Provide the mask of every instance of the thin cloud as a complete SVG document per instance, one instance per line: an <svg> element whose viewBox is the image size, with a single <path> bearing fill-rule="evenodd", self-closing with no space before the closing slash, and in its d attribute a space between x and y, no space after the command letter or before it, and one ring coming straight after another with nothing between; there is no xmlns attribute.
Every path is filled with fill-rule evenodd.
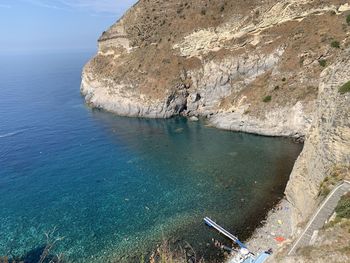
<svg viewBox="0 0 350 263"><path fill-rule="evenodd" d="M126 9L132 5L133 4L137 2L136 0L125 0L121 1L115 0L57 0L59 1L63 4L72 8L75 8L89 10L95 12L116 13Z"/></svg>
<svg viewBox="0 0 350 263"><path fill-rule="evenodd" d="M41 7L53 9L63 9L63 7L56 4L57 1L51 1L51 3L47 3L47 1L43 0L21 0L24 2L28 3Z"/></svg>
<svg viewBox="0 0 350 263"><path fill-rule="evenodd" d="M92 12L97 13L107 13L116 14L124 11L133 4L137 2L137 0L125 0L121 1L115 0L49 0L21 0L41 7L56 9L63 9L80 10Z"/></svg>
<svg viewBox="0 0 350 263"><path fill-rule="evenodd" d="M5 8L8 9L13 7L10 5L4 4L0 4L0 8Z"/></svg>

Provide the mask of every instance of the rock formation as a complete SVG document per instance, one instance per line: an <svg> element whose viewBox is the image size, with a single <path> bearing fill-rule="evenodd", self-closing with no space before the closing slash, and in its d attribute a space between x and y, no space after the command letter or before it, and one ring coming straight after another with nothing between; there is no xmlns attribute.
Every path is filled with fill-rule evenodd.
<svg viewBox="0 0 350 263"><path fill-rule="evenodd" d="M334 56L341 51L331 47L331 42L335 40L340 41L342 46L347 44L347 27L344 13L350 8L341 1L298 1L294 0L268 1L224 1L214 0L178 1L141 0L132 8L120 20L104 33L99 40L99 53L85 66L81 90L87 100L92 106L104 109L121 115L165 118L180 114L191 116L208 116L213 125L223 128L269 135L304 136L311 123L318 83L318 77L322 69L318 62L325 61L332 64ZM263 102L264 97L270 97L271 101ZM332 24L332 31L327 29Z"/></svg>
<svg viewBox="0 0 350 263"><path fill-rule="evenodd" d="M314 116L314 120L307 135L304 148L296 163L292 172L290 180L287 187L286 193L289 201L293 204L294 210L293 216L294 226L308 218L313 211L315 207L321 184L325 177L328 176L341 167L350 167L350 93L341 94L338 89L345 83L350 80L350 50L346 50L339 57L335 63L323 71L320 77L319 93Z"/></svg>

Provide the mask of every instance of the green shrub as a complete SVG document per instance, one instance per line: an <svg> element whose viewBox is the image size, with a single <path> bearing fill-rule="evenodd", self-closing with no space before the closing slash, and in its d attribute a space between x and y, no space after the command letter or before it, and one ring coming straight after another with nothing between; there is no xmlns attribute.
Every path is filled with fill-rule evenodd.
<svg viewBox="0 0 350 263"><path fill-rule="evenodd" d="M266 96L263 98L263 102L265 102L266 103L271 101L272 99L273 98L269 95L270 96Z"/></svg>
<svg viewBox="0 0 350 263"><path fill-rule="evenodd" d="M335 186L331 183L329 183L329 178L331 177L326 177L322 183L321 182L320 187L319 193L318 195L323 197L327 196L330 192L332 190L329 190L331 189L329 188Z"/></svg>
<svg viewBox="0 0 350 263"><path fill-rule="evenodd" d="M327 63L328 62L324 59L321 59L317 62L319 62L320 66L325 67Z"/></svg>
<svg viewBox="0 0 350 263"><path fill-rule="evenodd" d="M324 197L328 195L334 187L348 175L350 170L350 167L342 165L338 165L333 167L330 171L328 176L324 178L320 185L319 194L320 197Z"/></svg>
<svg viewBox="0 0 350 263"><path fill-rule="evenodd" d="M346 21L349 26L350 26L350 14L346 17Z"/></svg>
<svg viewBox="0 0 350 263"><path fill-rule="evenodd" d="M340 42L335 40L331 42L331 47L336 48L340 48Z"/></svg>
<svg viewBox="0 0 350 263"><path fill-rule="evenodd" d="M339 92L342 94L344 94L348 92L350 92L350 81L348 81L339 88Z"/></svg>
<svg viewBox="0 0 350 263"><path fill-rule="evenodd" d="M285 82L286 80L285 76L284 78L283 76L282 81Z"/></svg>
<svg viewBox="0 0 350 263"><path fill-rule="evenodd" d="M341 218L345 218L350 219L350 194L343 196L340 201L339 201L337 206L335 210L337 214L337 217Z"/></svg>
<svg viewBox="0 0 350 263"><path fill-rule="evenodd" d="M332 228L336 225L341 222L341 218L337 216L336 218L328 222L324 225L324 229L331 228Z"/></svg>

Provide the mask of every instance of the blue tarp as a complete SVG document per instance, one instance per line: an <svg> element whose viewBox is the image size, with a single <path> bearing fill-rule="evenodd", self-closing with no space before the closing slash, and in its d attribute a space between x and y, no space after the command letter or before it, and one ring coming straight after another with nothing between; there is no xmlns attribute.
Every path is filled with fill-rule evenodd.
<svg viewBox="0 0 350 263"><path fill-rule="evenodd" d="M257 258L255 259L252 257L250 257L244 260L242 263L261 263L265 262L268 257L271 255L269 254L264 252L260 254L259 254Z"/></svg>
<svg viewBox="0 0 350 263"><path fill-rule="evenodd" d="M255 263L261 263L265 262L265 261L270 255L270 254L263 252L265 253L262 253L258 256L254 262Z"/></svg>

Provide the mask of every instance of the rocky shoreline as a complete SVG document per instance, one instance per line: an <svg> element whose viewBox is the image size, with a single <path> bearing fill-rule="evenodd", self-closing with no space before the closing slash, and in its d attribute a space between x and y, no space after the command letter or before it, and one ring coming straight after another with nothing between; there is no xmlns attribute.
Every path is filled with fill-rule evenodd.
<svg viewBox="0 0 350 263"><path fill-rule="evenodd" d="M292 205L284 198L268 213L266 220L262 221L263 225L255 230L251 237L245 242L251 250L255 253L261 252L271 248L274 253L278 251L285 244L291 242L292 229L292 225L290 214L290 210L292 209Z"/></svg>
<svg viewBox="0 0 350 263"><path fill-rule="evenodd" d="M305 106L300 102L296 103L293 107L279 107L272 110L262 117L250 116L245 111L248 105L244 105L231 112L215 112L203 110L188 111L188 96L187 91L182 91L180 95L178 94L170 96L166 102L158 101L153 102L147 101L142 98L132 97L111 97L107 92L106 94L104 89L98 87L102 85L98 81L92 80L84 73L82 78L81 89L81 93L88 104L95 108L99 108L121 116L149 118L169 118L180 115L186 117L194 119L200 117L207 118L208 122L214 127L227 130L243 132L266 136L279 137L290 137L303 142L312 122L312 115L310 112L314 107L315 101L310 102Z"/></svg>

